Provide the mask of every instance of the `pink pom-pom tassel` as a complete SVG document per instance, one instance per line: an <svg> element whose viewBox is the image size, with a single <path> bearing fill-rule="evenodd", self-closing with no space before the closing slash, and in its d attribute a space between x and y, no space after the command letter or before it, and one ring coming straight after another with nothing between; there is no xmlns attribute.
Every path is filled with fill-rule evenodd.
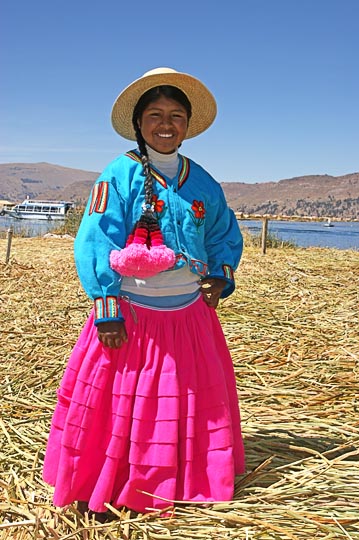
<svg viewBox="0 0 359 540"><path fill-rule="evenodd" d="M121 250L113 250L110 254L110 267L122 275L130 277L130 276L142 278L151 277L174 266L175 262L175 253L171 249L164 245L154 246L149 249L145 245L134 243Z"/></svg>
<svg viewBox="0 0 359 540"><path fill-rule="evenodd" d="M156 270L153 275L156 273L167 270L175 265L176 257L174 251L166 246L162 244L163 245L153 245L150 250L150 263L152 267Z"/></svg>

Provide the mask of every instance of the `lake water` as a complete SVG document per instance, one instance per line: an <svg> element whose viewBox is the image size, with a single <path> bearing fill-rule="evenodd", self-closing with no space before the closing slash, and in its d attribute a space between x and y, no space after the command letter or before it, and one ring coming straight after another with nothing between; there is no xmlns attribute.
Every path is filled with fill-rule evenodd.
<svg viewBox="0 0 359 540"><path fill-rule="evenodd" d="M341 249L350 249L359 250L359 222L335 222L333 227L326 227L323 222L305 222L283 221L268 221L268 231L284 241L293 241L297 246L304 247L327 247ZM18 220L8 217L0 217L0 232L4 235L11 225L15 234L19 234L30 237L43 235L60 226L62 222L53 222L30 220ZM239 220L240 227L245 227L251 232L259 234L262 227L262 220Z"/></svg>
<svg viewBox="0 0 359 540"><path fill-rule="evenodd" d="M8 216L0 216L0 232L2 237L11 226L15 235L19 235L29 237L41 236L54 229L59 227L63 224L63 220L54 221L25 219L20 219L12 218Z"/></svg>
<svg viewBox="0 0 359 540"><path fill-rule="evenodd" d="M334 222L332 227L325 226L325 222L310 222L278 221L268 221L268 232L284 241L291 241L301 247L325 247L341 249L350 249L359 250L359 222ZM253 233L259 234L262 227L262 220L239 220L240 227L244 227Z"/></svg>

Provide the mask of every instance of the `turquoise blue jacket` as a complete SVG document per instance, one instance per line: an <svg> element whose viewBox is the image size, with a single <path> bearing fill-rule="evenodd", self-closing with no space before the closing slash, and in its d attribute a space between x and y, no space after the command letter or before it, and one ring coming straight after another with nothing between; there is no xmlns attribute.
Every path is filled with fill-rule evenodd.
<svg viewBox="0 0 359 540"><path fill-rule="evenodd" d="M222 294L223 298L231 294L235 287L233 274L239 263L242 254L243 244L242 236L234 213L228 206L221 186L200 165L179 154L179 166L177 175L173 180L166 177L153 167L152 172L155 179L153 204L165 242L176 254L176 269L188 264L191 271L201 277L213 277L225 279L228 284ZM142 165L137 151L132 151L117 158L107 166L94 185L75 242L75 261L79 277L85 291L95 301L95 323L106 321L123 321L118 305L118 298L120 294L120 275L111 268L109 262L110 251L124 248L128 236L141 214L144 201L144 177Z"/></svg>

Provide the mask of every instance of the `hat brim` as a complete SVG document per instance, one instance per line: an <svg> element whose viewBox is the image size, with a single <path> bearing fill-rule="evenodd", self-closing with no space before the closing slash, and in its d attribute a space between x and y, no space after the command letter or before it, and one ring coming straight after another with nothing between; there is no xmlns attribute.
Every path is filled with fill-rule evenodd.
<svg viewBox="0 0 359 540"><path fill-rule="evenodd" d="M164 72L143 76L132 83L121 92L114 103L111 116L113 128L123 137L130 140L136 140L135 132L132 123L132 119L134 108L141 96L148 90L155 87L163 85L168 85L176 87L183 91L191 103L192 113L185 139L194 137L205 131L213 122L217 113L216 101L211 93L201 81L188 74L177 72Z"/></svg>

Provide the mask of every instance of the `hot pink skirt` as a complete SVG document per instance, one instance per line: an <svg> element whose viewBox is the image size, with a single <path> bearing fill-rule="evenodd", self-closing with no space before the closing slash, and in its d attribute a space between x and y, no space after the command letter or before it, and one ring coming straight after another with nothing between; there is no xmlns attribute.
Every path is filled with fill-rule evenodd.
<svg viewBox="0 0 359 540"><path fill-rule="evenodd" d="M55 487L54 504L61 507L78 500L88 501L91 511L106 512L105 501L116 507L124 506L139 512L168 507L170 501L200 501L207 502L232 500L235 474L244 473L244 453L234 372L230 355L216 312L200 298L189 307L168 311L162 311L134 306L137 318L136 323L126 302L120 301L129 338L127 344L118 350L106 348L99 342L91 314L71 355L58 392L58 400L54 413L45 458L43 477L46 482Z"/></svg>

